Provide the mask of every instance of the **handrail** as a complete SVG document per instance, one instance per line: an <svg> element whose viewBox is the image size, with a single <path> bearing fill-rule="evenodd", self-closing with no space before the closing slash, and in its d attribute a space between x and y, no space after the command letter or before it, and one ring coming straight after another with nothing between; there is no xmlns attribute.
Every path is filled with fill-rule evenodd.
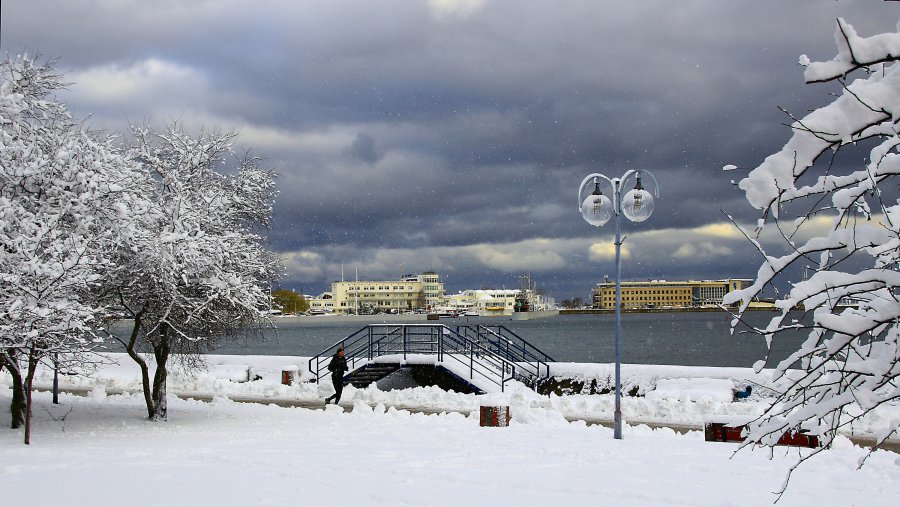
<svg viewBox="0 0 900 507"><path fill-rule="evenodd" d="M467 336L473 333L478 341L486 341L492 347L496 349L495 353L504 355L509 360L522 363L534 378L549 377L549 363L554 361L550 356L520 337L504 326L489 326L479 325L477 326L457 326L458 329L462 328ZM543 368L544 374L540 374Z"/></svg>
<svg viewBox="0 0 900 507"><path fill-rule="evenodd" d="M462 355L468 354L470 373L470 379L473 379L476 372L501 387L501 391L505 390L506 382L517 378L516 372L517 364L493 353L479 343L469 340L464 336L445 326L445 331L442 335L442 356L438 360L448 357L465 365L454 352L462 352ZM456 350L451 350L449 355L444 345L449 341L457 345ZM499 370L499 380L495 380L492 376L482 371L488 365L490 373L497 375ZM506 371L510 371L510 377L505 377Z"/></svg>
<svg viewBox="0 0 900 507"><path fill-rule="evenodd" d="M370 324L328 347L309 360L309 370L319 382L327 373L327 365L334 350L343 345L351 373L384 355L402 354L405 361L408 354L437 354L439 364L448 359L469 368L469 379L474 380L476 374L505 390L506 383L510 380L534 381L549 376L549 363L553 359L503 326L496 326L495 330L485 326L458 326L454 328L441 324Z"/></svg>

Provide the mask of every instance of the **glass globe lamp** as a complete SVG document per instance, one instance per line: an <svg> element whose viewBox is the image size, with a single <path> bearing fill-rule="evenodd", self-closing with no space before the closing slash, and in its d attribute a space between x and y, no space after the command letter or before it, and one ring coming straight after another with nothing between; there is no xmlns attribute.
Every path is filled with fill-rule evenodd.
<svg viewBox="0 0 900 507"><path fill-rule="evenodd" d="M640 177L638 176L635 188L626 193L622 200L622 212L631 222L642 222L650 217L654 209L654 200L651 194L642 187Z"/></svg>
<svg viewBox="0 0 900 507"><path fill-rule="evenodd" d="M592 225L599 227L608 222L612 216L613 212L613 205L610 199L602 194L599 189L599 183L596 183L594 192L585 198L581 206L582 215L585 221Z"/></svg>

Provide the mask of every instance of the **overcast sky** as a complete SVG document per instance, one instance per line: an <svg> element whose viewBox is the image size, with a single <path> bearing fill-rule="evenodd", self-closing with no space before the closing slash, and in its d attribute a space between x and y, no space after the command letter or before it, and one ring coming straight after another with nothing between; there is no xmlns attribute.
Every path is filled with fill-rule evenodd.
<svg viewBox="0 0 900 507"><path fill-rule="evenodd" d="M559 1L483 0L351 1L2 0L0 47L4 53L36 53L57 58L73 84L63 97L74 113L96 127L125 132L129 122L180 120L188 126L238 130L238 148L250 148L278 173L280 191L270 245L285 258L285 286L316 295L342 276L381 280L432 269L442 274L449 293L470 288L516 288L520 273L530 272L540 288L558 298L584 297L604 275L615 276L612 223L598 230L583 221L577 209L577 187L586 175L597 171L613 178L630 169L648 169L658 180L661 194L654 215L641 225L624 221L623 280L754 277L760 257L727 221L723 211L751 224L758 216L731 182L742 173L721 171L727 163L751 169L786 142L790 133L780 106L798 115L829 102L832 85L803 85L799 55L823 61L834 57L835 18L844 17L864 36L896 30L900 5L875 1Z"/></svg>

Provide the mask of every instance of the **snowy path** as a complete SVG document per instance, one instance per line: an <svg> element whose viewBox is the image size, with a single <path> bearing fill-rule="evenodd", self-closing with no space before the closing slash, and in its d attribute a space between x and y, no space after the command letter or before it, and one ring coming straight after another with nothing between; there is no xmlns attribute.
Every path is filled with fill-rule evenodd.
<svg viewBox="0 0 900 507"><path fill-rule="evenodd" d="M476 416L415 414L356 403L350 414L337 407L315 410L235 403L221 398L211 403L172 399L168 423L146 422L140 396L107 396L96 390L88 398L62 394L61 405L53 406L47 393L36 394L35 427L32 446L21 445L21 431L0 430L0 485L11 504L122 505L139 506L254 505L458 505L492 503L507 505L607 505L646 507L663 505L720 506L754 506L771 504L785 472L801 450L742 452L732 457L736 444L706 443L699 431L680 436L672 431L627 426L622 442L614 440L610 429L565 421L554 410L520 409L510 428L480 428ZM892 506L900 483L897 454L879 450L861 470L854 469L864 451L844 440L800 469L779 506ZM8 392L0 392L0 404L9 403ZM2 414L0 424L8 425L8 414Z"/></svg>
<svg viewBox="0 0 900 507"><path fill-rule="evenodd" d="M751 369L641 365L623 365L623 390L640 389L642 397L623 397L623 416L627 423L700 429L706 420L717 417L752 416L761 412L769 399L755 394L747 402L733 403L731 391L741 378L765 383L764 374L754 376ZM318 385L312 382L306 366L308 358L289 356L241 356L209 355L206 371L188 372L176 367L171 368L168 391L182 398L210 399L214 398L315 407L332 392L329 380ZM456 412L468 415L483 405L504 405L512 407L513 413L522 408L553 411L566 420L606 423L613 420L614 400L612 395L594 395L540 396L521 385L506 392L479 396L445 391L434 387L382 391L373 385L363 390L346 386L342 401L349 405L360 402L372 407L380 405L425 413ZM124 392L139 393L141 388L139 369L125 354L106 354L108 363L88 375L60 376L61 388L83 391L97 390L104 395ZM862 442L900 418L900 405L881 407L846 433ZM610 364L551 363L552 374L571 378L608 380L612 370ZM48 390L52 384L52 371L42 367L36 376L35 387ZM298 381L292 386L281 385L281 370L288 368L299 369ZM9 385L10 375L0 372L0 386ZM895 438L891 443L898 445L900 441Z"/></svg>
<svg viewBox="0 0 900 507"><path fill-rule="evenodd" d="M489 502L506 505L599 504L645 507L662 505L751 506L771 504L788 468L808 449L746 450L732 457L736 444L704 441L702 432L652 428L635 422L698 427L708 415L746 415L758 412L764 400L730 403L731 378L744 378L745 370L628 365L628 380L649 390L640 398L624 398L625 439L617 442L603 423L612 420L612 395L539 396L527 389L477 396L424 387L391 391L346 387L342 406L319 409L331 386L306 382L305 357L211 356L206 371L188 372L173 368L169 391L210 401L170 398L168 423L148 423L142 397L135 365L110 354L110 363L87 376L61 376L63 386L84 395L61 394L61 405L52 405L48 391L35 393L35 420L31 446L21 445L22 430L0 430L0 487L16 505L40 504L157 506L162 500L168 505L457 505ZM900 489L900 455L877 450L861 470L855 470L865 451L841 436L832 448L822 453L799 470L780 506L893 506L894 492ZM479 428L477 407L491 404L509 404L513 419L510 428ZM554 364L560 374L604 379L610 365ZM865 434L899 416L888 409L859 431ZM300 366L300 383L280 385L281 369ZM0 406L9 406L9 375L0 373ZM49 388L53 374L45 369L38 373L37 386ZM0 427L9 427L9 411L1 410ZM235 399L268 403L237 403Z"/></svg>
<svg viewBox="0 0 900 507"><path fill-rule="evenodd" d="M269 396L265 397L248 395L232 394L226 397L199 392L170 391L169 395L185 400L194 400L210 403L226 399L232 402L279 406L285 408L301 408L315 410L325 410L327 406L322 399L298 399L289 397ZM410 403L386 398L374 404L369 404L361 399L354 402L345 397L340 406L349 414L358 406L372 409L379 404L385 408L417 414L430 415L457 413L467 417L475 413L478 408L462 408L457 404L452 403L445 406L440 406L433 403L425 404ZM693 431L703 431L704 426L702 421L690 422L674 422L663 419L646 417L627 419L626 424L633 426L643 425L653 429L669 429L683 434ZM568 422L613 427L614 421L612 417L599 417L587 415L578 415L560 414ZM870 447L875 444L875 439L868 435L847 435L850 442L857 446ZM61 393L84 397L91 396L93 390L89 388L70 387L61 389ZM137 390L115 389L103 390L105 396L120 395L139 397L141 393ZM900 440L894 439L884 444L881 448L900 454ZM37 385L36 392L52 393L52 385Z"/></svg>

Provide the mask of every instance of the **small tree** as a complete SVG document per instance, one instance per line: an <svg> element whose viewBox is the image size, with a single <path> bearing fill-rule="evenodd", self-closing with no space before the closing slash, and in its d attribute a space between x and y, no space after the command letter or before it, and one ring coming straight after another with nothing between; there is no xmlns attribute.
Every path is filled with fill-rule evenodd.
<svg viewBox="0 0 900 507"><path fill-rule="evenodd" d="M781 331L802 329L809 333L799 349L774 367L774 380L785 386L765 412L750 424L745 446L754 444L773 445L785 431L808 430L830 445L837 432L882 405L900 399L900 300L896 291L900 283L900 202L896 202L897 177L900 173L898 122L900 105L900 34L894 32L861 39L845 20L838 20L836 34L838 54L832 61L812 63L803 55L806 83L839 82L844 90L833 102L792 123L793 135L786 145L749 173L739 184L752 206L763 211L755 232L745 232L764 258L752 287L727 295L723 304L741 303L740 313L747 308L752 298L789 281L788 293L775 302L780 314L761 330L770 348ZM836 162L839 150L864 141L872 148L864 166L844 172ZM786 255L767 254L759 240L761 232L773 228L785 241ZM808 224L820 217L827 217L828 230L802 242ZM789 310L800 307L810 316L811 325L788 318ZM876 439L875 449L899 429L896 419ZM798 281L791 276L807 264L816 268L809 280ZM821 447L795 464L791 472L805 460L821 451ZM754 366L758 372L768 363L768 357ZM848 82L850 73L863 73L858 79ZM791 477L789 473L779 494L783 493ZM857 305L844 306L849 299Z"/></svg>
<svg viewBox="0 0 900 507"><path fill-rule="evenodd" d="M259 168L257 159L246 157L238 162L237 173L229 176L218 171L228 153L234 134L200 134L194 138L176 124L159 133L143 127L134 129L136 143L130 154L154 182L149 194L154 205L131 249L124 251L118 274L109 282L122 308L133 320L132 333L123 341L129 354L141 368L145 399L150 420L167 419L166 381L168 372L167 361L174 352L189 365L197 364L201 353L216 347L220 340L256 328L260 321L259 309L269 306L269 288L277 275L276 257L265 249L257 229L269 225L276 192L273 173ZM156 365L151 385L148 364L138 352L140 342L147 344L153 352Z"/></svg>
<svg viewBox="0 0 900 507"><path fill-rule="evenodd" d="M272 292L272 301L273 307L285 313L303 313L309 311L309 304L303 295L289 289L280 289Z"/></svg>
<svg viewBox="0 0 900 507"><path fill-rule="evenodd" d="M419 310L426 309L427 303L426 296L424 290L419 290L415 297L415 309Z"/></svg>
<svg viewBox="0 0 900 507"><path fill-rule="evenodd" d="M12 427L25 423L25 443L30 443L31 387L37 364L48 355L58 359L64 366L82 364L85 354L103 340L96 331L107 312L98 295L102 273L114 264L114 252L129 233L135 213L140 213L140 175L109 138L103 139L85 131L51 94L64 86L51 64L38 64L25 56L0 63L0 232L0 360L13 376ZM20 360L27 365L24 376L20 370Z"/></svg>

